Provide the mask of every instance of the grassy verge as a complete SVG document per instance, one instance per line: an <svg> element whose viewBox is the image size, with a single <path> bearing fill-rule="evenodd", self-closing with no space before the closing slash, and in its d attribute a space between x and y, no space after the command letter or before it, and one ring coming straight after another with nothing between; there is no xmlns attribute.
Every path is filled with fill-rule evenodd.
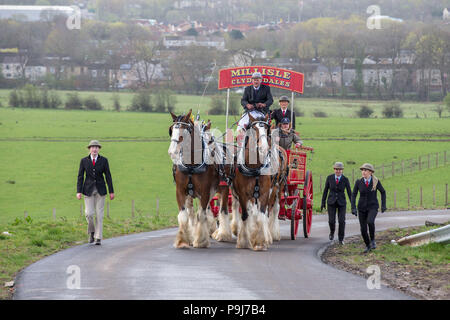
<svg viewBox="0 0 450 320"><path fill-rule="evenodd" d="M30 216L26 219L22 219L16 218L13 222L0 224L0 300L11 299L13 292L13 288L4 287L5 282L13 281L18 272L25 267L41 259L46 256L53 254L61 250L80 244L87 243L88 237L86 233L87 224L84 218L74 219L69 219L61 218L55 221L34 221ZM109 238L128 234L148 231L176 225L176 216L163 216L157 217L139 216L132 219L105 219L103 234L104 238ZM4 235L5 230L12 235Z"/></svg>
<svg viewBox="0 0 450 320"><path fill-rule="evenodd" d="M392 244L391 240L418 233L435 228L423 226L400 229L396 228L376 233L377 249L372 251L368 254L363 254L364 245L361 236L348 237L344 246L334 244L327 249L322 256L323 261L343 270L363 276L368 278L367 268L372 265L380 266L381 276L381 283L402 291L412 296L422 299L450 299L450 248L450 244L432 243L418 247L401 246Z"/></svg>

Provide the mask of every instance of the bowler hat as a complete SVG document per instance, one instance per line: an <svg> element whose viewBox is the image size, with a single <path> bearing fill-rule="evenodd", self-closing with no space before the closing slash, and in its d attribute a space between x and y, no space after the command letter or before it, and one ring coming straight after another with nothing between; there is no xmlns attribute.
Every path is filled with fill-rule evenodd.
<svg viewBox="0 0 450 320"><path fill-rule="evenodd" d="M370 170L373 174L375 171L373 165L369 163L364 163L360 168L360 170L365 169Z"/></svg>
<svg viewBox="0 0 450 320"><path fill-rule="evenodd" d="M342 162L335 162L334 166L332 167L335 169L344 169L344 166Z"/></svg>
<svg viewBox="0 0 450 320"><path fill-rule="evenodd" d="M91 140L88 146L86 147L89 148L93 146L99 146L97 147L101 148L101 145L98 140Z"/></svg>
<svg viewBox="0 0 450 320"><path fill-rule="evenodd" d="M279 98L279 102L284 101L290 102L289 98L286 96L282 96Z"/></svg>
<svg viewBox="0 0 450 320"><path fill-rule="evenodd" d="M262 78L262 76L260 72L255 72L252 74L252 78Z"/></svg>
<svg viewBox="0 0 450 320"><path fill-rule="evenodd" d="M282 125L283 124L289 124L290 123L290 119L286 117L284 118L280 121Z"/></svg>

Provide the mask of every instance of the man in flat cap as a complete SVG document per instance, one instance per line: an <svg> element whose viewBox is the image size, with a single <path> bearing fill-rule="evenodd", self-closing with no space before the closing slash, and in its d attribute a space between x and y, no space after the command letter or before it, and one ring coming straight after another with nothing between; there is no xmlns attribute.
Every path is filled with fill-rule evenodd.
<svg viewBox="0 0 450 320"><path fill-rule="evenodd" d="M279 102L280 108L273 111L272 112L271 118L275 120L276 124L277 127L283 118L287 118L291 120L291 126L295 131L295 112L294 112L291 117L291 111L288 107L290 102L289 98L286 96L282 96L279 98Z"/></svg>
<svg viewBox="0 0 450 320"><path fill-rule="evenodd" d="M85 205L85 214L88 224L89 243L94 243L100 246L102 237L103 221L105 197L107 193L105 178L107 183L110 196L110 200L114 200L114 190L108 160L99 154L99 149L102 147L98 140L92 140L87 147L90 153L88 156L81 159L79 169L77 183L77 199L81 199L82 194L84 195ZM94 215L96 212L96 222L94 225Z"/></svg>
<svg viewBox="0 0 450 320"><path fill-rule="evenodd" d="M345 222L346 206L347 202L345 196L345 191L347 191L348 198L351 200L351 187L348 178L343 175L344 166L342 162L336 162L333 167L335 173L328 176L325 182L325 187L323 192L321 210L325 209L325 204L327 203L328 214L329 218L329 226L330 230L329 239L333 241L335 230L336 212L337 210L339 224L338 235L339 243L344 245L345 227Z"/></svg>
<svg viewBox="0 0 450 320"><path fill-rule="evenodd" d="M379 203L377 197L377 189L380 193L382 203L381 208L381 212L386 212L386 192L378 178L373 175L375 170L372 164L368 163L364 163L360 168L362 174L362 178L355 181L351 199L352 213L359 218L361 233L363 239L366 246L364 253L367 253L376 248L375 237L375 219L378 213ZM360 195L357 208L356 207L356 198L359 191ZM369 236L367 232L367 227L369 230Z"/></svg>
<svg viewBox="0 0 450 320"><path fill-rule="evenodd" d="M270 107L273 102L273 98L269 86L262 84L262 75L258 72L254 72L252 75L252 85L246 87L241 101L241 105L243 106L245 114L244 115L239 122L238 128L243 129L248 125L249 121L248 113L251 113L252 117L257 118L265 117L269 112Z"/></svg>

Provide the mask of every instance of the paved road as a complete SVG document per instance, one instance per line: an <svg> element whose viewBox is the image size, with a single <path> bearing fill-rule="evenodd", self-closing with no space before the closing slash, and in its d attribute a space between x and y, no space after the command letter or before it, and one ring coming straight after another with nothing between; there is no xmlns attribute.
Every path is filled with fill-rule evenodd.
<svg viewBox="0 0 450 320"><path fill-rule="evenodd" d="M175 250L172 245L176 229L169 229L104 240L102 246L82 245L65 250L43 259L24 269L17 277L14 299L233 299L411 299L402 293L386 287L380 289L368 290L365 279L333 268L320 260L318 252L329 243L327 216L314 216L311 237L306 239L302 236L295 241L289 240L289 221L285 222L281 221L282 240L273 244L267 252L254 252L247 249L234 249L235 243L220 243L212 241L210 249L195 249ZM423 225L426 220L441 222L450 220L450 210L419 212L403 212L379 214L376 221L377 230L393 227L401 227ZM80 289L67 289L68 276L67 268L72 265L80 266ZM347 215L346 236L360 233L358 221L351 215Z"/></svg>

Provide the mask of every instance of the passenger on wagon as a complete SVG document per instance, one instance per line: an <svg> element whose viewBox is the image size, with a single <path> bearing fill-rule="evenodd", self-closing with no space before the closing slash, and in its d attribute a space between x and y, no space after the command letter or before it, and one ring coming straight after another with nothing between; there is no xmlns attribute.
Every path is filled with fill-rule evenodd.
<svg viewBox="0 0 450 320"><path fill-rule="evenodd" d="M280 108L273 111L272 110L271 118L275 120L276 124L276 126L278 126L283 118L286 118L291 119L292 125L292 127L295 131L295 112L293 112L292 118L291 116L291 112L288 107L290 102L289 98L286 96L281 96L279 100L279 102Z"/></svg>
<svg viewBox="0 0 450 320"><path fill-rule="evenodd" d="M289 118L283 118L280 123L279 127L277 128L273 134L276 138L276 140L281 147L286 150L292 149L291 148L293 142L298 149L303 143L292 128L291 127Z"/></svg>

